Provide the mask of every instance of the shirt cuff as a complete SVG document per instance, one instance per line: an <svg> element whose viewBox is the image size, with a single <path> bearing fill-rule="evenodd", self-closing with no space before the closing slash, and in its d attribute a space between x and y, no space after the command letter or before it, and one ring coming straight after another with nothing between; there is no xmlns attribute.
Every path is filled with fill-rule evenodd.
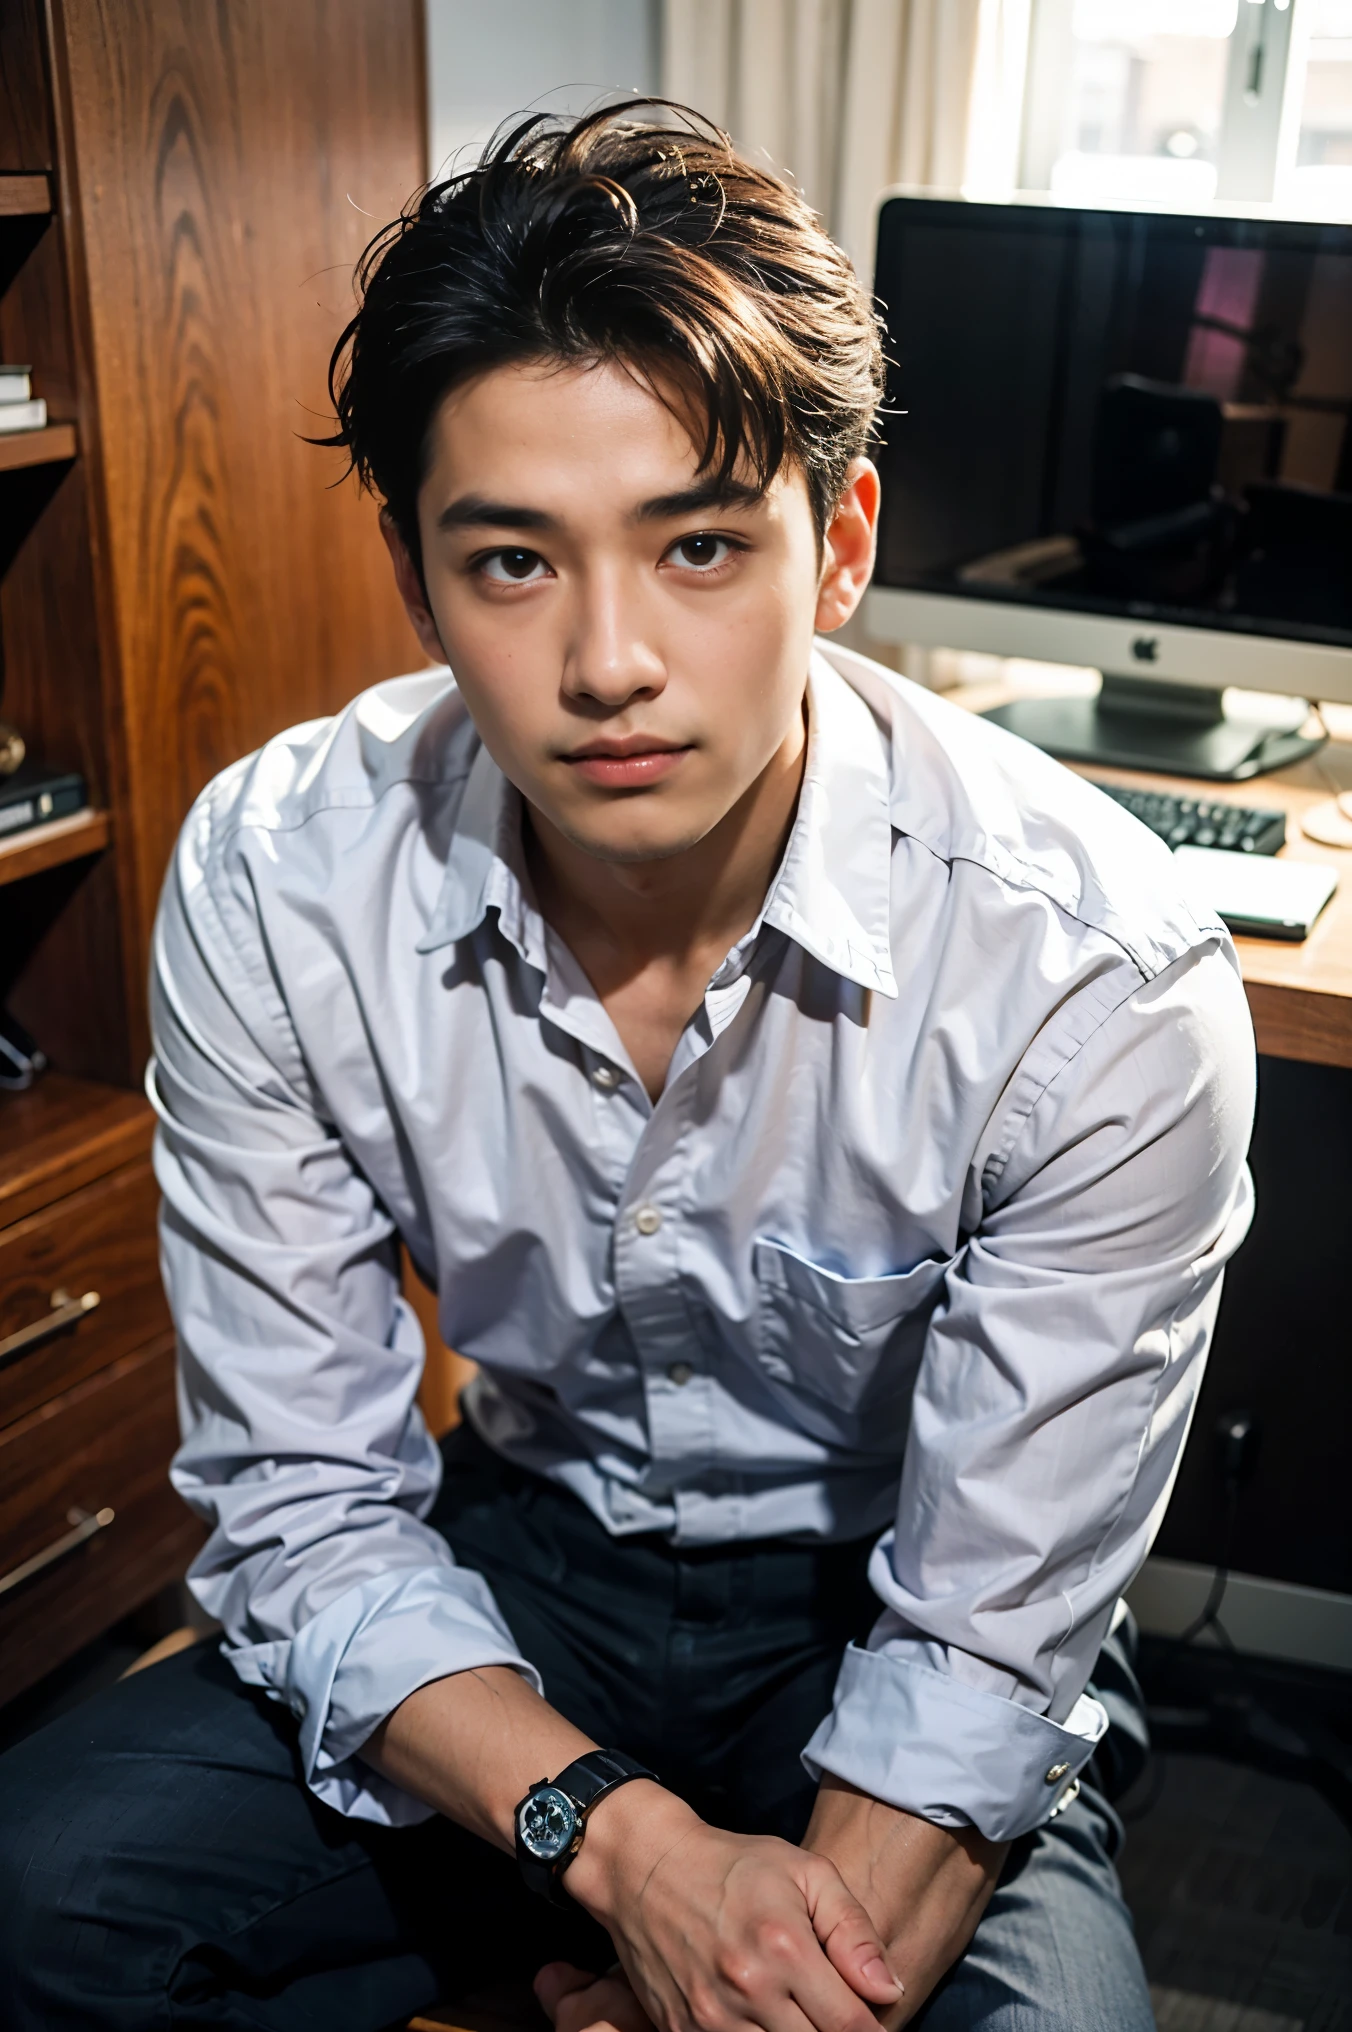
<svg viewBox="0 0 1352 2032"><path fill-rule="evenodd" d="M823 1720L801 1755L815 1781L827 1770L878 1799L942 1826L973 1825L990 1840L1009 1841L1040 1825L1074 1794L1075 1780L1108 1727L1108 1717L1098 1701L1082 1693L1064 1724L915 1662L850 1645L837 1680L832 1713Z"/></svg>
<svg viewBox="0 0 1352 2032"><path fill-rule="evenodd" d="M375 1729L406 1697L423 1685L456 1672L493 1665L511 1665L542 1692L540 1675L519 1653L484 1578L471 1569L439 1565L379 1575L337 1597L288 1640L223 1650L240 1678L286 1703L300 1720L299 1746L307 1785L323 1803L350 1817L391 1826L411 1825L429 1818L435 1810L380 1776L356 1755Z"/></svg>

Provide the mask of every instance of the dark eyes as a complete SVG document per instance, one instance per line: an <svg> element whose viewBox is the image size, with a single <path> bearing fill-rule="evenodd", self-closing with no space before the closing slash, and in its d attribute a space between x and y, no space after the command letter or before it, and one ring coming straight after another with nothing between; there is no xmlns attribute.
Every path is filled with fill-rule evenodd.
<svg viewBox="0 0 1352 2032"><path fill-rule="evenodd" d="M731 553L733 546L723 537L701 533L681 539L668 555L685 568L701 571L711 570L722 564Z"/></svg>
<svg viewBox="0 0 1352 2032"><path fill-rule="evenodd" d="M523 547L496 549L481 556L473 568L493 583L520 585L537 582L551 576L551 569L539 552ZM664 561L692 574L708 575L718 571L742 546L723 536L706 533L696 533L678 540L666 554Z"/></svg>
<svg viewBox="0 0 1352 2032"><path fill-rule="evenodd" d="M524 583L544 574L547 568L540 554L526 548L512 548L492 552L482 559L479 567L485 576L500 583Z"/></svg>

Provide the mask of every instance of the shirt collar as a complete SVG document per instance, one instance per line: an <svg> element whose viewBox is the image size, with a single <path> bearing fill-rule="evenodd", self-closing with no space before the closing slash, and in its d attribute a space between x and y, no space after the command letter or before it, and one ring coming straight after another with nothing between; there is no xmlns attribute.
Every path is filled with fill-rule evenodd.
<svg viewBox="0 0 1352 2032"><path fill-rule="evenodd" d="M891 958L891 891L890 748L869 707L818 650L810 663L808 686L808 749L795 824L763 912L763 922L780 929L837 974L894 998L898 994Z"/></svg>
<svg viewBox="0 0 1352 2032"><path fill-rule="evenodd" d="M897 992L890 951L891 826L889 749L869 707L819 651L813 653L808 680L808 747L795 824L760 917L737 950L748 949L764 923L780 930L837 974L894 998ZM504 932L530 960L534 913L523 898L519 798L481 743L468 776L436 909L416 950L428 953L474 932L490 908L497 907Z"/></svg>
<svg viewBox="0 0 1352 2032"><path fill-rule="evenodd" d="M417 942L416 950L427 954L474 932L491 906L512 907L514 916L521 907L519 804L508 782L480 741L469 772L456 821L442 886L428 929Z"/></svg>

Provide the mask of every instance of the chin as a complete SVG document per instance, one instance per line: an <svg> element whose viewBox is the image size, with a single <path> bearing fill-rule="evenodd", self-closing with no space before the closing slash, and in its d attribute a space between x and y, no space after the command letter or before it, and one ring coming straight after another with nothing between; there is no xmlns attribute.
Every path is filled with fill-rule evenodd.
<svg viewBox="0 0 1352 2032"><path fill-rule="evenodd" d="M676 857L698 844L718 821L716 816L707 824L653 823L606 826L569 824L555 818L554 822L573 845L597 860L618 865L630 865Z"/></svg>

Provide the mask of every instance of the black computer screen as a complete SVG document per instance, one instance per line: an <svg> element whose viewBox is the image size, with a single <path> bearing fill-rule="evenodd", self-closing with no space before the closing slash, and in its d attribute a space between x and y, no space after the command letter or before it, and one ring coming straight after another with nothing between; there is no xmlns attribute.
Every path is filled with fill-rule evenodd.
<svg viewBox="0 0 1352 2032"><path fill-rule="evenodd" d="M888 323L889 387L880 458L884 495L877 584L1352 644L1352 227L892 198L881 211L876 288Z"/></svg>

